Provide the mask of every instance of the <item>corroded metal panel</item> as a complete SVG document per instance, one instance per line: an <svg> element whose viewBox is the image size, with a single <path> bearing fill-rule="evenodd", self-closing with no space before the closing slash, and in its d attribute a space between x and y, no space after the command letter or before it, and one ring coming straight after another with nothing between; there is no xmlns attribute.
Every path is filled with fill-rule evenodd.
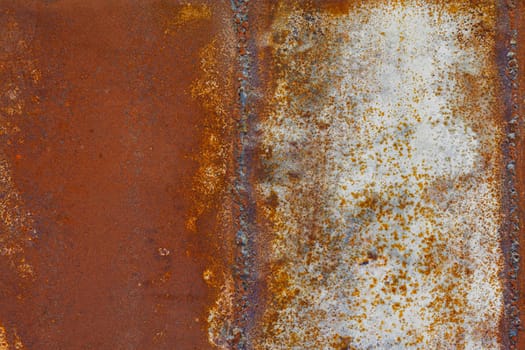
<svg viewBox="0 0 525 350"><path fill-rule="evenodd" d="M226 264L231 254L224 250L233 226L233 202L224 196L229 174L233 172L231 116L235 107L235 40L230 3L198 1L0 1L0 57L2 154L1 174L0 309L0 349L203 349L209 347L206 322L208 305L214 302L218 283L223 284L220 265ZM214 278L202 278L207 268L215 273Z"/></svg>
<svg viewBox="0 0 525 350"><path fill-rule="evenodd" d="M258 299L245 309L254 314L243 332L248 349L405 349L409 348L468 349L491 349L514 347L519 323L515 311L517 292L512 282L516 277L517 229L518 222L514 183L516 134L520 132L511 95L516 88L517 5L494 1L359 1L278 1L265 4L256 1L248 12L252 30L248 112L249 137L247 154L252 162L250 175L253 234L256 272L251 277Z"/></svg>
<svg viewBox="0 0 525 350"><path fill-rule="evenodd" d="M1 132L0 165L0 349L519 349L525 346L519 319L519 293L524 281L520 273L520 197L524 197L520 114L523 100L519 67L525 5L518 1L488 0L431 1L269 0L26 1L0 1L0 128Z"/></svg>
<svg viewBox="0 0 525 350"><path fill-rule="evenodd" d="M258 33L258 46L267 53L272 74L266 96L268 106L257 125L260 130L260 154L263 171L255 184L263 218L268 222L268 259L272 272L267 278L270 292L267 309L263 313L256 348L300 348L319 349L336 347L400 349L415 348L499 348L498 328L503 308L503 282L500 276L503 265L499 228L502 224L502 141L504 137L502 100L495 41L497 13L495 1L473 3L456 1L452 3L374 2L359 4L339 13L282 2L273 9L273 17L266 31Z"/></svg>

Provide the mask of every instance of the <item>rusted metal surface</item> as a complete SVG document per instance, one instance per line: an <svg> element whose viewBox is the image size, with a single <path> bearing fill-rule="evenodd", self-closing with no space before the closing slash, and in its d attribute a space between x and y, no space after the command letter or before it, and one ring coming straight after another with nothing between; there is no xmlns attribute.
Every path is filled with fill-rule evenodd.
<svg viewBox="0 0 525 350"><path fill-rule="evenodd" d="M319 4L280 2L268 9L270 19L257 30L255 39L267 76L261 85L265 105L257 122L260 168L256 181L258 220L265 223L267 257L263 258L271 272L265 276L269 291L252 337L254 348L322 349L326 348L391 349L424 348L497 349L506 339L499 329L504 320L505 260L502 244L504 204L505 83L501 76L497 47L499 11L496 1L468 2L372 2Z"/></svg>
<svg viewBox="0 0 525 350"><path fill-rule="evenodd" d="M0 124L1 128L0 349L522 349L525 345L519 318L523 280L520 268L520 201L524 200L521 132L522 82L518 64L523 54L523 3L499 0L419 1L306 1L104 0L12 1L0 1Z"/></svg>
<svg viewBox="0 0 525 350"><path fill-rule="evenodd" d="M224 281L214 266L227 262L229 254L221 248L231 230L231 201L223 199L228 175L231 171L231 117L235 99L234 78L234 45L229 4L203 1L2 1L0 19L2 103L1 108L2 148L2 216L0 314L2 349L205 349L208 345L207 314L217 292L215 285Z"/></svg>

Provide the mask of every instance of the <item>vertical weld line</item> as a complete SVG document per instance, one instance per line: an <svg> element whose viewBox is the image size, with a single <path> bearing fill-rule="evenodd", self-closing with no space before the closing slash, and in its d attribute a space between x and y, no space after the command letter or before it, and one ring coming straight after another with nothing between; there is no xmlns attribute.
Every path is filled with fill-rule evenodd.
<svg viewBox="0 0 525 350"><path fill-rule="evenodd" d="M518 306L518 283L520 256L520 246L519 237L520 233L519 200L516 185L517 154L518 150L516 144L519 133L520 118L519 113L519 78L517 48L518 42L518 22L516 4L514 0L500 0L499 3L497 51L502 83L504 108L504 121L505 138L502 146L504 167L503 180L502 212L504 219L501 226L501 244L504 257L503 277L505 286L504 293L504 314L500 322L501 344L503 348L517 349L518 343L518 331L520 327L520 318Z"/></svg>
<svg viewBox="0 0 525 350"><path fill-rule="evenodd" d="M251 300L257 300L255 284L256 279L255 258L254 209L253 189L250 183L250 165L252 160L250 143L251 133L250 120L252 115L250 106L251 94L250 74L252 65L251 58L248 50L249 42L248 0L231 0L237 40L237 61L240 72L238 92L238 101L240 113L238 124L237 164L236 179L234 185L234 190L239 207L239 229L236 235L236 247L235 264L233 273L235 286L234 306L235 310L232 326L229 345L234 349L243 350L252 348L249 336L250 330L253 326L254 312L254 304Z"/></svg>

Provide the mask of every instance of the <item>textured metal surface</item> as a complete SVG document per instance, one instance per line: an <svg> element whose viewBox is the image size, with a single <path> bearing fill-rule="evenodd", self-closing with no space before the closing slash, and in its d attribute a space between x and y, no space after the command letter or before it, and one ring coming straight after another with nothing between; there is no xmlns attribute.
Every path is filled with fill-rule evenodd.
<svg viewBox="0 0 525 350"><path fill-rule="evenodd" d="M210 266L229 259L221 246L225 240L220 232L231 223L221 217L221 211L231 212L229 202L222 199L226 175L230 170L229 157L231 145L226 114L230 116L234 99L233 79L233 34L224 19L232 18L229 4L167 1L2 1L0 18L2 166L0 309L4 349L190 349L207 348L207 308L215 298L214 282L223 282L219 274L209 287L202 274Z"/></svg>
<svg viewBox="0 0 525 350"><path fill-rule="evenodd" d="M520 268L520 198L524 197L521 132L522 95L518 62L525 52L521 46L525 4L500 0L326 1L88 0L28 1L0 1L0 187L0 349L522 349L525 345L519 320L520 292L525 292Z"/></svg>
<svg viewBox="0 0 525 350"><path fill-rule="evenodd" d="M268 283L272 294L262 322L260 348L324 348L347 344L351 347L404 349L413 347L442 348L498 348L497 332L503 304L503 286L499 276L503 258L500 246L501 206L501 99L498 95L498 72L494 51L495 5L491 2L464 6L455 0L452 10L443 4L422 6L415 3L364 4L341 14L283 6L277 8L270 28L259 41L268 48L271 66L276 68L269 94L269 111L259 121L261 158L264 174L256 184L269 226L272 273Z"/></svg>

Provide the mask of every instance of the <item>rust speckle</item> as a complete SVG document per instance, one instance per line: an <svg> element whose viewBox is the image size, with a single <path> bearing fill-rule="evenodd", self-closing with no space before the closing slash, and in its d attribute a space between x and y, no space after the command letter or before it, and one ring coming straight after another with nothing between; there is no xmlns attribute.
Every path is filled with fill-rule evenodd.
<svg viewBox="0 0 525 350"><path fill-rule="evenodd" d="M268 100L259 125L262 175L257 186L263 222L268 222L269 248L268 300L256 330L255 348L437 348L499 348L498 326L503 310L503 282L499 277L504 266L499 233L502 222L501 172L503 139L500 82L495 49L496 7L494 2L389 2L373 1L330 7L279 2L273 9L272 20L266 32L262 31L257 40L271 70L269 82L263 86ZM342 346L332 339L345 339Z"/></svg>
<svg viewBox="0 0 525 350"><path fill-rule="evenodd" d="M13 331L13 333L8 335L5 328L2 326L0 326L0 350L25 350L26 348L22 342L20 338L16 332L16 330Z"/></svg>
<svg viewBox="0 0 525 350"><path fill-rule="evenodd" d="M166 23L166 28L164 32L166 34L174 33L173 31L179 30L181 26L186 25L190 25L192 22L205 21L210 19L212 15L212 10L210 6L206 4L196 4L188 2L174 7L164 6L169 8L173 14L165 19Z"/></svg>

